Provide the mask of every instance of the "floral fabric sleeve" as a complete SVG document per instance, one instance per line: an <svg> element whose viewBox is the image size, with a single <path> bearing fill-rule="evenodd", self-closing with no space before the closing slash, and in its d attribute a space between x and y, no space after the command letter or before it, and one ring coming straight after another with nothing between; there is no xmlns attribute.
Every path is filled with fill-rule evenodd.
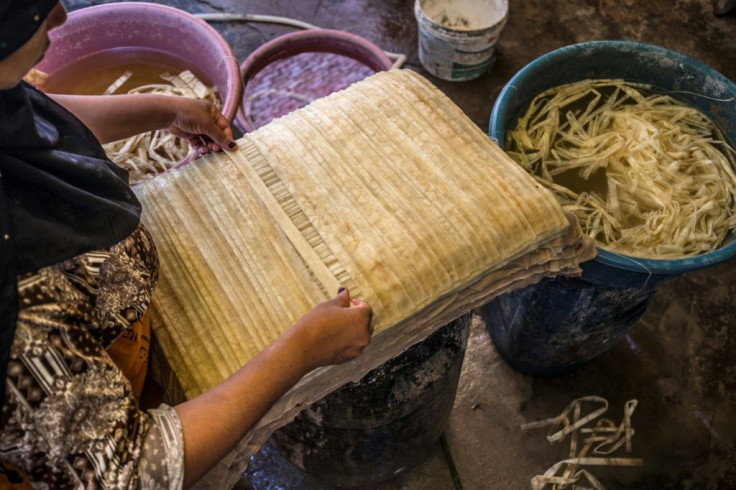
<svg viewBox="0 0 736 490"><path fill-rule="evenodd" d="M0 416L0 460L11 463L23 470L39 488L181 488L183 473L183 444L179 420L174 410L164 405L148 412L139 411L128 381L107 354L106 347L142 316L148 307L157 276L157 260L153 243L141 225L129 238L107 250L92 252L19 278L19 303L18 320L6 381L6 395Z"/></svg>

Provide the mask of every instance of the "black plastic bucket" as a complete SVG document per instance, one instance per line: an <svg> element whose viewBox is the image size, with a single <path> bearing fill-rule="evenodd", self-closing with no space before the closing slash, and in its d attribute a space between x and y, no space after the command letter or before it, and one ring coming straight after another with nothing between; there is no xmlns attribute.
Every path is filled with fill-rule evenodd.
<svg viewBox="0 0 736 490"><path fill-rule="evenodd" d="M398 356L371 371L358 382L347 384L304 410L289 424L276 431L271 438L272 444L293 464L315 481L327 486L338 487L372 486L392 478L422 462L436 448L436 444L445 427L454 402L470 328L470 315L468 314L444 326L423 341L414 345Z"/></svg>

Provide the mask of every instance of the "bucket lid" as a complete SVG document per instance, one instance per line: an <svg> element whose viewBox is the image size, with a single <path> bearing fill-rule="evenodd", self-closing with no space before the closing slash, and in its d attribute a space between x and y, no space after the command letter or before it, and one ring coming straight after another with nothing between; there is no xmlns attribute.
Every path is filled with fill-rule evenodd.
<svg viewBox="0 0 736 490"><path fill-rule="evenodd" d="M387 70L392 67L392 61L379 47L362 37L343 31L327 29L309 29L280 36L266 43L250 54L241 66L241 73L244 88L242 101L236 117L237 124L244 132L250 132L278 117L285 115L317 99L344 88L378 71Z"/></svg>

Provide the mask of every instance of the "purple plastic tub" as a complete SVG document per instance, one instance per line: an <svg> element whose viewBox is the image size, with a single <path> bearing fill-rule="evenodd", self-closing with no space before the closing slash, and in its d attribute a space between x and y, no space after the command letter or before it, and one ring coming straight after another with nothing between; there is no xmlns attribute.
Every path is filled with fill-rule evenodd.
<svg viewBox="0 0 736 490"><path fill-rule="evenodd" d="M239 107L242 94L242 86L238 63L230 47L218 32L204 21L184 11L168 6L142 2L120 2L89 7L70 12L66 23L49 33L51 44L44 58L36 67L52 76L65 66L91 55L118 50L134 51L138 49L149 54L156 51L161 52L163 56L180 60L196 74L202 74L217 87L223 105L222 112L231 123ZM187 163L189 156L176 165Z"/></svg>
<svg viewBox="0 0 736 490"><path fill-rule="evenodd" d="M325 29L310 29L280 36L266 43L249 55L240 68L244 89L241 105L236 116L237 125L245 132L249 132L316 99L342 89L376 72L390 69L392 65L390 58L377 46L364 38L344 31Z"/></svg>

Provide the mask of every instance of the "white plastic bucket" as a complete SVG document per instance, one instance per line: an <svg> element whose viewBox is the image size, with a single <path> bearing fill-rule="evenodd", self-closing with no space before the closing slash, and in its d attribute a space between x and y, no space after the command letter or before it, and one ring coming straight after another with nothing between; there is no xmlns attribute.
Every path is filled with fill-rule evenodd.
<svg viewBox="0 0 736 490"><path fill-rule="evenodd" d="M427 71L438 78L450 81L462 81L476 78L490 69L495 59L496 45L507 19L508 11L508 0L415 0L414 11L418 26L418 48L420 61Z"/></svg>

